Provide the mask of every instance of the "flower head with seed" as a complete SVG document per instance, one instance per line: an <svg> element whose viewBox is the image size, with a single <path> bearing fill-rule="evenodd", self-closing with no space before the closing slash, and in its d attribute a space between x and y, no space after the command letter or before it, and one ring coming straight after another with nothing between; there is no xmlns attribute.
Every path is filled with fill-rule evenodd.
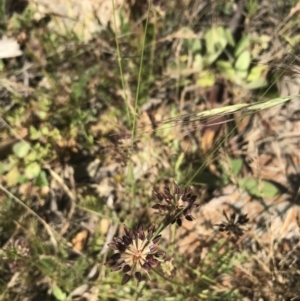
<svg viewBox="0 0 300 301"><path fill-rule="evenodd" d="M181 219L183 215L187 220L191 221L194 219L191 215L192 210L200 205L194 203L197 197L197 196L193 194L192 190L188 187L184 188L185 189L180 189L178 185L174 181L174 187L172 192L168 186L164 186L164 192L158 192L154 190L155 195L160 202L152 206L153 209L157 209L161 212L167 213L170 217L172 223L176 222L180 227L182 223Z"/></svg>
<svg viewBox="0 0 300 301"><path fill-rule="evenodd" d="M139 282L142 278L142 271L146 272L149 276L149 272L151 268L156 267L164 260L166 252L158 251L158 245L161 235L156 236L153 238L154 233L156 229L154 223L148 228L147 235L143 230L141 226L140 226L135 230L129 228L124 225L125 234L121 238L117 237L113 238L114 242L107 244L110 248L117 251L117 253L113 254L106 263L107 266L110 266L112 271L117 271L121 270L124 274L122 281L122 285L126 283L133 277Z"/></svg>
<svg viewBox="0 0 300 301"><path fill-rule="evenodd" d="M241 214L239 215L234 212L230 214L229 218L224 210L223 211L223 215L225 216L226 220L226 221L215 225L219 227L219 231L223 232L226 231L228 235L231 233L238 237L243 235L244 234L244 230L242 228L247 222L248 224L249 219L247 216L247 214Z"/></svg>

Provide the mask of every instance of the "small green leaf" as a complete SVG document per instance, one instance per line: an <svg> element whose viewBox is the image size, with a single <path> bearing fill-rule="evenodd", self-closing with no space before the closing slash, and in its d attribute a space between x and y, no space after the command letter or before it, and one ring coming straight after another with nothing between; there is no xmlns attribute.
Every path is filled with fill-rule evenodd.
<svg viewBox="0 0 300 301"><path fill-rule="evenodd" d="M15 144L14 144L13 148L13 152L20 158L24 158L28 153L30 149L30 144L25 141L21 141Z"/></svg>
<svg viewBox="0 0 300 301"><path fill-rule="evenodd" d="M209 29L205 34L205 41L207 53L211 54L215 52L214 44L214 40L215 38L213 33L213 29Z"/></svg>
<svg viewBox="0 0 300 301"><path fill-rule="evenodd" d="M235 81L236 77L236 75L235 71L230 63L230 62L222 60L218 60L216 64L217 66L217 67L224 77L230 80Z"/></svg>
<svg viewBox="0 0 300 301"><path fill-rule="evenodd" d="M195 69L200 72L201 71L203 70L203 59L201 55L200 54L196 54L193 61L193 69Z"/></svg>
<svg viewBox="0 0 300 301"><path fill-rule="evenodd" d="M245 89L252 90L261 88L266 86L268 83L266 79L267 78L260 78L258 79L253 81L249 83L244 83L243 86Z"/></svg>
<svg viewBox="0 0 300 301"><path fill-rule="evenodd" d="M247 81L250 82L254 81L262 77L262 74L266 71L268 67L265 65L258 65L251 68L251 69L247 78Z"/></svg>
<svg viewBox="0 0 300 301"><path fill-rule="evenodd" d="M218 50L221 49L223 51L227 45L227 37L226 30L222 27L218 26L220 27L216 27L216 31L218 39L215 42L216 46L217 44Z"/></svg>
<svg viewBox="0 0 300 301"><path fill-rule="evenodd" d="M225 33L224 31L226 39L229 45L233 47L235 46L235 41L233 36L230 30L229 29L225 29Z"/></svg>
<svg viewBox="0 0 300 301"><path fill-rule="evenodd" d="M24 160L25 164L27 164L31 162L36 161L38 154L37 152L30 152L26 157Z"/></svg>
<svg viewBox="0 0 300 301"><path fill-rule="evenodd" d="M234 176L237 176L239 173L243 165L243 163L242 159L232 159L230 160L231 165L231 169Z"/></svg>
<svg viewBox="0 0 300 301"><path fill-rule="evenodd" d="M29 133L30 131L30 139L35 140L39 139L41 135L40 131L37 130L34 126L30 126Z"/></svg>
<svg viewBox="0 0 300 301"><path fill-rule="evenodd" d="M49 186L49 184L46 173L45 171L41 171L36 179L35 184L37 186L41 187L45 186Z"/></svg>
<svg viewBox="0 0 300 301"><path fill-rule="evenodd" d="M17 184L19 180L20 174L19 170L17 166L14 166L6 175L5 177L7 186L9 187L13 186Z"/></svg>
<svg viewBox="0 0 300 301"><path fill-rule="evenodd" d="M215 79L215 74L209 71L206 71L201 73L197 81L197 85L198 85L203 88L211 87L215 84L216 78Z"/></svg>
<svg viewBox="0 0 300 301"><path fill-rule="evenodd" d="M247 51L243 51L238 57L235 63L235 69L242 71L248 70L249 67L251 62L251 56L250 52L246 50Z"/></svg>
<svg viewBox="0 0 300 301"><path fill-rule="evenodd" d="M222 52L222 50L219 51L215 53L205 55L203 62L204 60L204 67L210 66L211 64L215 62Z"/></svg>
<svg viewBox="0 0 300 301"><path fill-rule="evenodd" d="M55 128L49 133L49 137L53 137L53 139L61 139L61 135L59 129Z"/></svg>
<svg viewBox="0 0 300 301"><path fill-rule="evenodd" d="M4 172L7 172L11 170L9 169L12 169L17 163L18 165L18 161L13 158L13 156L9 156L8 160L9 161L2 164L4 164L3 169L4 167Z"/></svg>
<svg viewBox="0 0 300 301"><path fill-rule="evenodd" d="M39 174L41 170L41 169L40 165L36 162L34 162L30 163L30 164L26 166L25 171L25 175L28 179L32 179L37 177Z"/></svg>
<svg viewBox="0 0 300 301"><path fill-rule="evenodd" d="M47 118L47 114L49 114L45 111L41 110L37 110L36 112L35 110L35 113L41 120L45 120Z"/></svg>
<svg viewBox="0 0 300 301"><path fill-rule="evenodd" d="M270 182L265 180L259 181L257 179L251 178L243 178L238 180L238 183L240 187L246 190L250 194L254 196L261 197L272 197L278 194L279 191L278 191L277 187Z"/></svg>
<svg viewBox="0 0 300 301"><path fill-rule="evenodd" d="M230 181L229 175L228 175L227 171L223 165L221 166L222 170L221 177L220 177L222 184L222 185L226 186Z"/></svg>
<svg viewBox="0 0 300 301"><path fill-rule="evenodd" d="M231 63L225 60L218 60L216 64L217 66L218 67L222 69L227 69L231 68L232 70L232 66Z"/></svg>
<svg viewBox="0 0 300 301"><path fill-rule="evenodd" d="M205 39L207 52L209 55L219 53L219 54L223 51L227 44L227 41L225 32L223 27L214 27L210 29L205 33Z"/></svg>
<svg viewBox="0 0 300 301"><path fill-rule="evenodd" d="M192 39L191 42L191 49L193 53L194 54L200 52L202 48L201 45L200 39Z"/></svg>
<svg viewBox="0 0 300 301"><path fill-rule="evenodd" d="M29 179L24 175L20 175L18 178L18 183L21 184L28 183Z"/></svg>
<svg viewBox="0 0 300 301"><path fill-rule="evenodd" d="M238 43L236 49L235 47L234 56L237 57L250 45L250 38L247 34L246 36L242 37Z"/></svg>
<svg viewBox="0 0 300 301"><path fill-rule="evenodd" d="M236 74L239 79L246 79L247 75L248 75L248 71L246 70L236 70Z"/></svg>
<svg viewBox="0 0 300 301"><path fill-rule="evenodd" d="M55 298L60 301L62 301L66 300L67 296L65 292L64 292L56 285L54 285L52 289L52 293Z"/></svg>
<svg viewBox="0 0 300 301"><path fill-rule="evenodd" d="M1 175L5 173L5 163L0 161L0 175Z"/></svg>
<svg viewBox="0 0 300 301"><path fill-rule="evenodd" d="M45 136L49 136L49 131L48 127L43 127L41 130L42 135Z"/></svg>

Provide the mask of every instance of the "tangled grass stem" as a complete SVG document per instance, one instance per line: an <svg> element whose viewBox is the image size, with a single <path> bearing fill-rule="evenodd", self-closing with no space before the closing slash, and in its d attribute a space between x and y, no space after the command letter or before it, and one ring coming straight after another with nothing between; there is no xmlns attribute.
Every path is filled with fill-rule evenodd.
<svg viewBox="0 0 300 301"><path fill-rule="evenodd" d="M57 249L57 241L55 237L55 230L50 227L44 220L28 206L10 192L4 187L0 184L0 190L2 191L11 198L18 204L22 207L24 208L33 216L43 225L49 236L52 244L56 251Z"/></svg>

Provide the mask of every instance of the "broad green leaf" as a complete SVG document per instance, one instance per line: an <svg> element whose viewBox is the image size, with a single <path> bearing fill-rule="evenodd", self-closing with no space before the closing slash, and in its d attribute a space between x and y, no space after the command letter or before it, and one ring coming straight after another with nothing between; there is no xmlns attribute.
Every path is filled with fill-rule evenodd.
<svg viewBox="0 0 300 301"><path fill-rule="evenodd" d="M37 177L39 174L41 170L41 169L40 165L36 162L34 162L30 163L30 164L26 166L25 171L25 175L28 179L32 179Z"/></svg>
<svg viewBox="0 0 300 301"><path fill-rule="evenodd" d="M30 144L25 141L21 141L14 144L13 148L13 152L20 158L24 158L28 153L30 149Z"/></svg>
<svg viewBox="0 0 300 301"><path fill-rule="evenodd" d="M45 171L41 171L36 179L35 184L37 186L41 187L45 186L49 186L49 184L46 173Z"/></svg>
<svg viewBox="0 0 300 301"><path fill-rule="evenodd" d="M246 190L250 194L254 196L261 197L271 197L277 195L279 191L278 191L277 187L270 182L265 180L259 181L257 179L251 178L243 178L238 180L238 183L240 187Z"/></svg>
<svg viewBox="0 0 300 301"><path fill-rule="evenodd" d="M248 70L249 67L251 62L251 56L250 52L246 50L247 51L243 51L238 57L235 63L235 69L243 71Z"/></svg>
<svg viewBox="0 0 300 301"><path fill-rule="evenodd" d="M55 298L60 301L62 301L66 300L67 296L65 292L64 292L56 285L54 285L52 289L52 293Z"/></svg>
<svg viewBox="0 0 300 301"><path fill-rule="evenodd" d="M250 45L250 38L247 34L246 36L243 36L238 43L236 49L235 47L234 56L237 57Z"/></svg>
<svg viewBox="0 0 300 301"><path fill-rule="evenodd" d="M215 75L215 74L209 71L206 71L201 73L197 81L197 85L204 88L208 87L212 87L215 83L216 80Z"/></svg>

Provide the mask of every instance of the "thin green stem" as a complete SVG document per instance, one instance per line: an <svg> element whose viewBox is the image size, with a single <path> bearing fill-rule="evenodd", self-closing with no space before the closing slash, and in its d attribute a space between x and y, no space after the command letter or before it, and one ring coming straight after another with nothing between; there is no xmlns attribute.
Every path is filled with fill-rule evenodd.
<svg viewBox="0 0 300 301"><path fill-rule="evenodd" d="M12 199L19 205L24 208L41 223L44 227L48 234L50 238L50 240L55 249L57 249L57 241L55 237L56 235L57 237L57 232L53 229L45 222L43 218L42 218L28 206L4 187L0 184L0 190L10 197Z"/></svg>
<svg viewBox="0 0 300 301"><path fill-rule="evenodd" d="M216 148L213 149L210 155L211 158L217 151L221 146L226 139L232 134L237 127L237 126L238 125L234 126L232 130L217 144ZM197 170L194 174L189 180L186 185L190 185L190 184L192 181L196 176L207 164L207 160L208 161L207 159Z"/></svg>
<svg viewBox="0 0 300 301"><path fill-rule="evenodd" d="M154 235L154 237L158 236L162 231L174 221L182 214L185 208L184 208L181 210L175 215L168 213L165 217L160 225L156 231Z"/></svg>
<svg viewBox="0 0 300 301"><path fill-rule="evenodd" d="M136 132L136 119L138 103L140 89L142 74L143 62L145 43L146 45L147 31L149 19L149 15L152 1L150 0L149 3L147 12L147 16L146 20L144 36L142 47L140 62L138 77L138 81L136 94L134 108L134 112L132 130L132 140L131 149L133 152L134 140Z"/></svg>
<svg viewBox="0 0 300 301"><path fill-rule="evenodd" d="M133 122L132 123L131 152L129 153L133 154L135 137L136 133L136 120L137 116L138 102L141 83L142 74L143 62L145 46L146 42L148 25L149 19L149 15L152 1L150 0L149 3L147 13L145 28L144 34L144 38L143 40L141 53L139 70L138 77L137 89L136 94L134 106ZM135 183L132 164L133 163L129 162L130 164L128 169L131 173L130 178L132 179L131 192L132 197L134 200L135 192Z"/></svg>
<svg viewBox="0 0 300 301"><path fill-rule="evenodd" d="M131 117L129 107L128 99L125 87L125 83L122 65L122 58L119 44L118 40L117 31L116 20L115 11L115 7L114 0L112 0L112 5L114 13L113 14L113 20L115 31L115 39L117 51L118 61L119 68L122 86L122 88L124 92L124 97L126 105L126 112L128 120L129 122L131 119Z"/></svg>
<svg viewBox="0 0 300 301"><path fill-rule="evenodd" d="M154 70L154 65L155 49L157 33L157 28L156 21L157 17L156 15L156 11L154 11L154 20L155 18L153 29L153 37L152 41L150 45L151 49L150 56L150 60L149 64L150 68L149 67L150 72L149 73L149 77L152 82L153 78Z"/></svg>
<svg viewBox="0 0 300 301"><path fill-rule="evenodd" d="M156 269L153 269L154 273L158 275L162 278L168 282L173 284L174 285L181 287L183 286L183 283L180 283L173 280L165 276Z"/></svg>

